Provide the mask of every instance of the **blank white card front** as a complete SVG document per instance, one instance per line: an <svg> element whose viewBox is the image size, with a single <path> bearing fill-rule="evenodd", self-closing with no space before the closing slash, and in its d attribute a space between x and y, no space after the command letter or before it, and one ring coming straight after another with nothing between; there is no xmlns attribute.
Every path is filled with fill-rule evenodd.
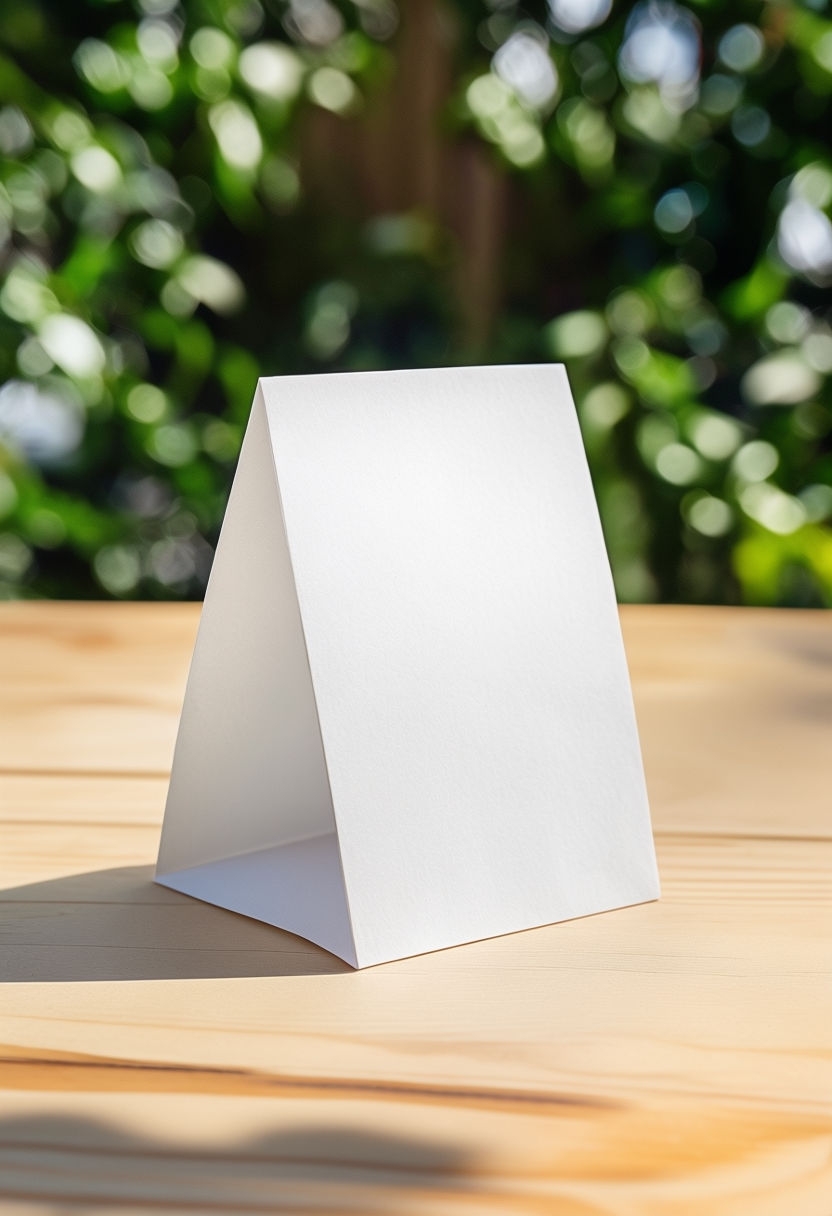
<svg viewBox="0 0 832 1216"><path fill-rule="evenodd" d="M277 516L250 525L284 530L329 785L355 958L362 965L655 898L658 884L639 746L611 576L573 403L563 367L543 365L264 379L258 391L279 494ZM280 791L275 791L276 844L280 839ZM244 610L226 601L224 613Z"/></svg>

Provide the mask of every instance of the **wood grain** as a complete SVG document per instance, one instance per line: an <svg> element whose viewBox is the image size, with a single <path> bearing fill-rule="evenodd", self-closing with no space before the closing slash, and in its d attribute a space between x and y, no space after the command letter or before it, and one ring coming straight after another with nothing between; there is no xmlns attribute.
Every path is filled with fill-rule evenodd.
<svg viewBox="0 0 832 1216"><path fill-rule="evenodd" d="M37 604L0 606L0 1075L0 1211L25 1213L84 1212L554 1213L566 1216L829 1216L832 1211L832 815L830 811L832 619L824 614L681 608L626 609L622 614L650 789L663 889L662 901L353 973L335 958L295 937L154 886L151 877L177 718L197 617L194 606Z"/></svg>
<svg viewBox="0 0 832 1216"><path fill-rule="evenodd" d="M3 695L0 701L0 772L22 775L50 773L106 773L128 775L165 775L169 770L185 680L198 620L198 606L127 604L54 604L42 602L0 605L3 669Z"/></svg>

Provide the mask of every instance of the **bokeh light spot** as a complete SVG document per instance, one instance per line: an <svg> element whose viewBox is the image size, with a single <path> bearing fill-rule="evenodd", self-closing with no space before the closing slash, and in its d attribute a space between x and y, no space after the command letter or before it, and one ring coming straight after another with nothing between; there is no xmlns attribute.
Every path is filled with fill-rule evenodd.
<svg viewBox="0 0 832 1216"><path fill-rule="evenodd" d="M487 73L474 79L466 90L466 99L471 112L481 118L494 117L504 111L511 98L511 91L504 81L493 73Z"/></svg>
<svg viewBox="0 0 832 1216"><path fill-rule="evenodd" d="M832 486L821 483L813 483L801 490L798 497L807 515L808 519L814 522L822 522L832 517Z"/></svg>
<svg viewBox="0 0 832 1216"><path fill-rule="evenodd" d="M743 94L743 83L735 77L728 76L723 73L715 73L703 82L700 99L702 108L706 113L718 117L722 117L731 113L738 104Z"/></svg>
<svg viewBox="0 0 832 1216"><path fill-rule="evenodd" d="M194 61L203 68L209 70L226 68L233 60L235 49L234 41L224 32L214 27L206 26L197 30L190 39L189 48Z"/></svg>
<svg viewBox="0 0 832 1216"><path fill-rule="evenodd" d="M533 27L515 32L497 51L493 60L494 71L525 103L534 108L545 108L554 100L558 89L558 75L548 50L547 40L542 32Z"/></svg>
<svg viewBox="0 0 832 1216"><path fill-rule="evenodd" d="M832 334L827 330L820 330L808 334L802 344L802 351L807 363L816 371L824 375L832 373Z"/></svg>
<svg viewBox="0 0 832 1216"><path fill-rule="evenodd" d="M8 532L0 534L0 582L7 581L14 583L19 583L24 579L28 572L32 563L32 553L28 545L17 535Z"/></svg>
<svg viewBox="0 0 832 1216"><path fill-rule="evenodd" d="M807 333L811 324L811 314L808 309L792 301L779 301L768 309L765 318L765 325L768 332L775 340L784 344L794 344L801 340Z"/></svg>
<svg viewBox="0 0 832 1216"><path fill-rule="evenodd" d="M80 43L75 53L74 60L76 68L86 81L100 92L111 93L125 87L130 79L130 70L126 60L107 43L94 38L87 38Z"/></svg>
<svg viewBox="0 0 832 1216"><path fill-rule="evenodd" d="M239 60L239 71L246 84L258 93L278 101L289 101L299 93L304 73L303 64L299 56L287 46L274 42L261 42L248 47L242 53Z"/></svg>
<svg viewBox="0 0 832 1216"><path fill-rule="evenodd" d="M742 439L742 430L739 424L732 419L719 414L702 411L696 418L690 429L692 441L700 453L709 460L720 461L726 459L736 451Z"/></svg>
<svg viewBox="0 0 832 1216"><path fill-rule="evenodd" d="M121 183L122 177L120 166L114 156L103 147L92 145L76 152L71 161L71 168L77 179L91 192L113 191Z"/></svg>
<svg viewBox="0 0 832 1216"><path fill-rule="evenodd" d="M166 72L172 71L178 63L178 38L176 32L169 22L156 18L147 18L140 22L137 31L137 43L139 51L148 62L158 65Z"/></svg>
<svg viewBox="0 0 832 1216"><path fill-rule="evenodd" d="M753 105L741 105L736 109L731 118L731 129L734 136L740 143L749 148L757 147L767 139L771 131L771 120L767 112L759 106Z"/></svg>
<svg viewBox="0 0 832 1216"><path fill-rule="evenodd" d="M72 376L87 377L98 375L103 371L105 363L105 352L99 337L89 325L79 318L66 314L55 314L45 318L39 328L39 341L54 363Z"/></svg>
<svg viewBox="0 0 832 1216"><path fill-rule="evenodd" d="M131 416L142 423L148 424L157 423L167 414L169 407L169 402L165 393L155 385L149 384L140 384L133 387L128 394L126 400L126 407Z"/></svg>
<svg viewBox="0 0 832 1216"><path fill-rule="evenodd" d="M358 100L358 92L352 80L345 72L329 66L325 66L316 70L309 78L307 88L310 98L323 108L336 113L347 112Z"/></svg>
<svg viewBox="0 0 832 1216"><path fill-rule="evenodd" d="M231 313L240 308L245 299L245 289L241 279L228 265L206 255L193 255L187 258L177 273L177 280L181 287L192 297L220 314Z"/></svg>
<svg viewBox="0 0 832 1216"><path fill-rule="evenodd" d="M138 583L141 572L140 560L134 548L122 545L103 547L93 558L93 569L96 576L104 589L114 596L124 596L133 591Z"/></svg>
<svg viewBox="0 0 832 1216"><path fill-rule="evenodd" d="M289 0L288 11L284 20L288 31L301 41L313 46L323 47L329 45L339 38L344 28L344 20L337 8L327 0Z"/></svg>
<svg viewBox="0 0 832 1216"><path fill-rule="evenodd" d="M77 449L84 433L84 419L77 402L46 387L17 380L9 380L0 389L0 443L16 449L37 465L48 465L61 462Z"/></svg>
<svg viewBox="0 0 832 1216"><path fill-rule="evenodd" d="M780 535L788 535L798 530L807 521L807 513L800 500L765 482L759 482L748 486L740 492L739 501L745 513L768 530Z"/></svg>
<svg viewBox="0 0 832 1216"><path fill-rule="evenodd" d="M675 235L681 233L690 226L694 218L694 213L690 198L684 189L670 189L659 199L654 211L654 218L657 226L664 232Z"/></svg>
<svg viewBox="0 0 832 1216"><path fill-rule="evenodd" d="M813 396L820 386L820 378L817 372L807 363L799 349L785 348L756 362L746 373L741 383L743 395L749 401L757 405L794 404Z"/></svg>
<svg viewBox="0 0 832 1216"><path fill-rule="evenodd" d="M612 0L548 0L549 11L554 24L565 33L574 35L598 26L606 20L612 8Z"/></svg>
<svg viewBox="0 0 832 1216"><path fill-rule="evenodd" d="M175 261L184 248L184 240L180 231L166 220L152 219L140 224L130 236L130 248L137 260L152 268L165 268Z"/></svg>
<svg viewBox="0 0 832 1216"><path fill-rule="evenodd" d="M832 224L824 212L804 198L793 198L784 208L780 216L777 229L777 249L784 262L794 270L814 280L825 282L832 276Z"/></svg>
<svg viewBox="0 0 832 1216"><path fill-rule="evenodd" d="M631 406L631 399L625 390L614 382L604 382L590 389L581 402L580 412L582 420L592 429L602 432L612 429L628 412Z"/></svg>
<svg viewBox="0 0 832 1216"><path fill-rule="evenodd" d="M735 474L743 480L750 483L763 481L775 472L779 464L779 455L776 448L766 441L757 439L743 445L735 455L732 467Z"/></svg>
<svg viewBox="0 0 832 1216"><path fill-rule="evenodd" d="M727 31L720 40L718 46L719 59L734 72L748 72L761 61L765 47L764 38L759 28L748 24L738 24Z"/></svg>
<svg viewBox="0 0 832 1216"><path fill-rule="evenodd" d="M685 513L688 521L692 527L703 535L712 538L721 537L729 531L733 523L734 515L732 510L728 503L712 495L704 494L697 497L688 505Z"/></svg>
<svg viewBox="0 0 832 1216"><path fill-rule="evenodd" d="M624 79L636 84L655 83L664 99L682 108L688 108L695 99L699 75L700 41L698 22L688 10L666 0L652 0L636 5L628 19L624 41L619 56L619 68Z"/></svg>
<svg viewBox="0 0 832 1216"><path fill-rule="evenodd" d="M657 454L655 461L656 470L661 477L672 484L681 485L689 484L695 481L701 473L702 466L699 456L689 447L681 443L676 442L665 445Z"/></svg>
<svg viewBox="0 0 832 1216"><path fill-rule="evenodd" d="M161 464L171 467L181 467L190 463L196 454L198 445L193 427L186 423L169 423L159 427L150 433L147 445L149 454Z"/></svg>
<svg viewBox="0 0 832 1216"><path fill-rule="evenodd" d="M563 315L550 322L545 331L548 344L554 355L562 357L583 357L593 354L601 348L607 339L607 327L601 314L590 310L582 310Z"/></svg>
<svg viewBox="0 0 832 1216"><path fill-rule="evenodd" d="M263 144L258 126L250 110L241 101L227 100L212 106L209 111L209 122L216 138L221 153L225 161L234 168L242 170L253 170L258 166L263 154Z"/></svg>

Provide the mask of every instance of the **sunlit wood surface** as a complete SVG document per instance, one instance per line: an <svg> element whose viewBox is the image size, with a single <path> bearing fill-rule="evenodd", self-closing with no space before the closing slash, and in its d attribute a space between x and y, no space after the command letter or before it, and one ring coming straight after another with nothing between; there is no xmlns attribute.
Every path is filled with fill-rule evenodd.
<svg viewBox="0 0 832 1216"><path fill-rule="evenodd" d="M558 1216L830 1216L832 1212L832 615L684 608L631 608L623 611L663 882L662 901L353 973L333 957L299 939L150 884L172 748L198 612L194 606L16 604L0 606L0 1050L2 1061L0 1209L3 1213L214 1212L383 1213L554 1213Z"/></svg>

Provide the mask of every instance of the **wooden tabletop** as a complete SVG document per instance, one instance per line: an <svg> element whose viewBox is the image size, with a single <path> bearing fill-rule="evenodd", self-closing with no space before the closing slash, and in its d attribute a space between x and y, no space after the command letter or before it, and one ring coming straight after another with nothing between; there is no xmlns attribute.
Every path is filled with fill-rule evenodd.
<svg viewBox="0 0 832 1216"><path fill-rule="evenodd" d="M755 610L629 607L622 614L643 745L663 889L661 901L356 972L298 938L151 884L175 730L198 616L197 606L35 604L0 606L0 1072L0 1210L4 1213L120 1212L509 1213L566 1216L831 1216L832 1198L832 615Z"/></svg>

